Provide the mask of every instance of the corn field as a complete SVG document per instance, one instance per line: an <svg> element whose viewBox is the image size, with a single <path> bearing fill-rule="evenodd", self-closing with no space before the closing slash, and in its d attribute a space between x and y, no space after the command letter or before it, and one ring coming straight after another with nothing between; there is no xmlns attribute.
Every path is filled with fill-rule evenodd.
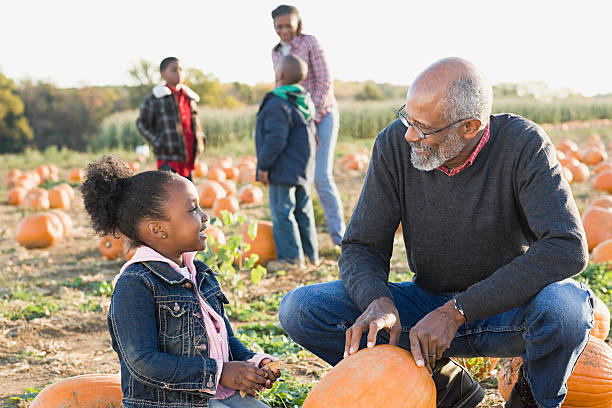
<svg viewBox="0 0 612 408"><path fill-rule="evenodd" d="M612 98L591 98L556 100L546 102L525 98L501 98L494 102L493 113L512 112L532 120L537 123L558 123L581 120L607 119L612 118ZM373 139L377 133L396 118L396 110L403 104L403 100L390 100L369 102L345 101L339 100L340 121L339 140L362 139ZM251 140L255 127L257 105L239 109L214 109L203 107L199 110L202 126L207 136L209 146L216 147L231 142ZM98 134L89 141L88 149L94 152L112 149L131 149L144 142L136 128L137 111L126 111L111 116L104 121Z"/></svg>

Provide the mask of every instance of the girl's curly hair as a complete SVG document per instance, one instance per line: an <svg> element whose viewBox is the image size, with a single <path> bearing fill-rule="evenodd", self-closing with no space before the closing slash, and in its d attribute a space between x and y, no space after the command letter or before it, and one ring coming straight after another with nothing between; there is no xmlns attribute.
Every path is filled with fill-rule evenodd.
<svg viewBox="0 0 612 408"><path fill-rule="evenodd" d="M85 170L85 180L80 189L82 193L85 207L91 219L91 225L97 234L104 235L120 233L128 238L133 246L144 245L138 234L138 227L143 219L167 220L164 208L167 202L166 190L169 185L178 181L181 177L169 171L148 171L135 174L125 162L113 155L104 155L100 159L88 164Z"/></svg>

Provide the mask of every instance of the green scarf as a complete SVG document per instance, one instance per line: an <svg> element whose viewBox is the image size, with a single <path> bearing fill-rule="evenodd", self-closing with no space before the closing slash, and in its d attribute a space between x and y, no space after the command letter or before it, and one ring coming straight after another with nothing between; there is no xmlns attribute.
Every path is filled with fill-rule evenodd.
<svg viewBox="0 0 612 408"><path fill-rule="evenodd" d="M301 85L297 84L285 85L277 88L272 91L274 94L282 98L295 105L302 113L307 121L314 117L315 113L315 107L310 95Z"/></svg>

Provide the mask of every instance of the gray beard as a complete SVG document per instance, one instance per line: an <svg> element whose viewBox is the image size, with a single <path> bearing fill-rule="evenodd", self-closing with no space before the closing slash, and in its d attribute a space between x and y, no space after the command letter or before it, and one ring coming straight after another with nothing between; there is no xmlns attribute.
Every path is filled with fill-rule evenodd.
<svg viewBox="0 0 612 408"><path fill-rule="evenodd" d="M461 138L455 130L452 130L444 141L444 142L439 145L437 151L426 145L420 143L410 142L411 147L418 147L428 152L423 155L419 155L412 148L410 157L412 165L417 169L423 171L431 171L441 166L448 161L456 157L466 145L467 141Z"/></svg>

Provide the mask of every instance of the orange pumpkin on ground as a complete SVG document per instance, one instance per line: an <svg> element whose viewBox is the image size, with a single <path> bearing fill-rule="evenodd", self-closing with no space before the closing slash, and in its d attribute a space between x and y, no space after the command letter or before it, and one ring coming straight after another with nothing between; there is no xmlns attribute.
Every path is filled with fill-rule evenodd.
<svg viewBox="0 0 612 408"><path fill-rule="evenodd" d="M196 162L195 165L194 172L194 176L197 178L203 178L207 176L208 174L208 167L206 163L202 162Z"/></svg>
<svg viewBox="0 0 612 408"><path fill-rule="evenodd" d="M46 210L50 208L49 196L47 191L43 189L39 188L34 189L29 191L25 197L22 203L22 207L26 210L33 211L37 211Z"/></svg>
<svg viewBox="0 0 612 408"><path fill-rule="evenodd" d="M7 175L7 179L8 181L7 186L10 187L15 186L15 184L18 179L21 175L22 171L18 169L13 169L8 171Z"/></svg>
<svg viewBox="0 0 612 408"><path fill-rule="evenodd" d="M84 181L83 177L83 173L82 169L78 168L73 168L69 170L69 181L73 183L81 183Z"/></svg>
<svg viewBox="0 0 612 408"><path fill-rule="evenodd" d="M246 185L241 189L239 194L240 198L240 203L250 203L254 204L261 203L263 199L263 191L258 187L250 185Z"/></svg>
<svg viewBox="0 0 612 408"><path fill-rule="evenodd" d="M566 139L566 140L561 141L556 147L557 149L562 151L567 154L568 151L576 151L578 150L578 146L574 141Z"/></svg>
<svg viewBox="0 0 612 408"><path fill-rule="evenodd" d="M612 194L612 170L607 170L597 174L593 179L593 187L595 190L607 192Z"/></svg>
<svg viewBox="0 0 612 408"><path fill-rule="evenodd" d="M223 181L219 181L219 183L224 189L228 195L232 195L236 193L237 189L236 184L233 180L221 180Z"/></svg>
<svg viewBox="0 0 612 408"><path fill-rule="evenodd" d="M22 204L22 203L26 196L28 192L24 187L17 186L12 188L8 191L8 198L7 200L9 205L17 206Z"/></svg>
<svg viewBox="0 0 612 408"><path fill-rule="evenodd" d="M256 176L256 169L254 168L250 168L244 167L240 169L240 173L238 179L239 183L251 183L255 182Z"/></svg>
<svg viewBox="0 0 612 408"><path fill-rule="evenodd" d="M599 244L608 239L612 238L612 208L606 208L592 205L582 214L582 222L586 235L589 251L593 250Z"/></svg>
<svg viewBox="0 0 612 408"><path fill-rule="evenodd" d="M106 235L101 238L99 242L99 249L101 253L105 258L110 259L115 259L123 254L123 238L117 238L111 235Z"/></svg>
<svg viewBox="0 0 612 408"><path fill-rule="evenodd" d="M255 169L256 167L256 162L248 161L243 161L245 162L240 162L237 167L241 172L244 170L251 169Z"/></svg>
<svg viewBox="0 0 612 408"><path fill-rule="evenodd" d="M28 171L27 173L36 186L40 185L44 180L40 177L40 175L34 170L30 170L32 171Z"/></svg>
<svg viewBox="0 0 612 408"><path fill-rule="evenodd" d="M250 244L250 249L244 253L242 259L247 258L255 252L259 257L258 263L259 263L265 266L269 261L277 258L276 248L273 234L272 223L268 221L257 220L257 224L255 237L252 241L248 233L248 224L243 224L237 229L237 233L242 235L244 243Z"/></svg>
<svg viewBox="0 0 612 408"><path fill-rule="evenodd" d="M221 184L213 180L209 180L200 186L199 191L199 202L201 207L207 208L211 208L218 199L228 196L225 190Z"/></svg>
<svg viewBox="0 0 612 408"><path fill-rule="evenodd" d="M579 151L570 150L565 152L567 157L572 158L574 158L580 162L583 162L584 160L583 153L580 151Z"/></svg>
<svg viewBox="0 0 612 408"><path fill-rule="evenodd" d="M425 367L417 367L415 362L410 352L397 346L379 345L372 348L363 349L351 356L342 360L327 373L312 390L304 402L303 408L369 408L373 407L396 408L432 408L436 406L436 392L434 382Z"/></svg>
<svg viewBox="0 0 612 408"><path fill-rule="evenodd" d="M67 183L60 183L62 184L58 184L55 188L61 188L65 190L68 193L70 200L73 200L75 196L75 193L73 188Z"/></svg>
<svg viewBox="0 0 612 408"><path fill-rule="evenodd" d="M589 178L590 172L588 167L583 163L570 161L566 166L572 173L573 177L573 182L581 182L585 181Z"/></svg>
<svg viewBox="0 0 612 408"><path fill-rule="evenodd" d="M18 224L16 238L18 243L28 249L37 248L45 248L53 245L57 243L62 239L64 230L61 220L56 215L46 212L45 213L33 214L26 217Z"/></svg>
<svg viewBox="0 0 612 408"><path fill-rule="evenodd" d="M589 334L605 341L609 335L610 327L610 312L606 304L599 298L595 296L594 315L594 327Z"/></svg>
<svg viewBox="0 0 612 408"><path fill-rule="evenodd" d="M608 156L605 150L601 150L597 148L590 147L586 149L582 152L583 158L584 163L588 165L595 165L602 162L602 161L607 160Z"/></svg>
<svg viewBox="0 0 612 408"><path fill-rule="evenodd" d="M120 408L122 405L121 401L123 396L121 388L121 380L119 374L87 374L68 378L54 383L48 386L39 393L29 406L31 408L80 408L84 407L93 408Z"/></svg>
<svg viewBox="0 0 612 408"><path fill-rule="evenodd" d="M568 392L562 408L609 408L612 400L612 348L599 338L591 336L585 349L578 361L567 383ZM498 389L504 400L508 399L513 386L518 377L518 370L522 363L521 357L510 359L510 363L503 363L498 375Z"/></svg>
<svg viewBox="0 0 612 408"><path fill-rule="evenodd" d="M49 176L50 173L48 167L43 165L39 166L34 170L38 173L38 174L41 180L42 181L46 180Z"/></svg>
<svg viewBox="0 0 612 408"><path fill-rule="evenodd" d="M611 170L612 170L612 163L607 162L597 165L594 169L594 173L597 174L604 171Z"/></svg>
<svg viewBox="0 0 612 408"><path fill-rule="evenodd" d="M573 174L571 171L571 170L564 166L561 166L561 172L562 176L568 183L572 183L573 181Z"/></svg>
<svg viewBox="0 0 612 408"><path fill-rule="evenodd" d="M227 178L223 168L217 167L213 167L209 169L208 175L208 179L210 180L219 181L224 180Z"/></svg>
<svg viewBox="0 0 612 408"><path fill-rule="evenodd" d="M223 168L224 173L225 171L226 178L232 180L238 178L240 170L239 169L237 166L233 166L229 167Z"/></svg>
<svg viewBox="0 0 612 408"><path fill-rule="evenodd" d="M566 158L566 156L564 152L560 150L556 150L556 156L559 161L567 159Z"/></svg>
<svg viewBox="0 0 612 408"><path fill-rule="evenodd" d="M64 188L58 187L60 188L53 188L48 191L50 208L54 208L67 209L70 207L70 202L71 200L68 192Z"/></svg>
<svg viewBox="0 0 612 408"><path fill-rule="evenodd" d="M249 162L255 165L257 161L257 158L253 155L245 155L239 160L238 164L239 168L241 164Z"/></svg>
<svg viewBox="0 0 612 408"><path fill-rule="evenodd" d="M603 195L594 200L590 205L590 207L592 206L596 206L606 208L612 208L612 195Z"/></svg>
<svg viewBox="0 0 612 408"><path fill-rule="evenodd" d="M215 216L220 217L222 210L226 210L233 214L239 210L239 203L237 199L233 196L226 196L215 201L213 205L213 212Z"/></svg>
<svg viewBox="0 0 612 408"><path fill-rule="evenodd" d="M233 166L233 159L229 156L221 156L214 162L213 166L215 167L224 168L228 168Z"/></svg>
<svg viewBox="0 0 612 408"><path fill-rule="evenodd" d="M217 249L217 245L225 245L227 241L223 232L221 229L213 225L209 225L204 232L207 236L207 245L210 245L213 251L215 253Z"/></svg>
<svg viewBox="0 0 612 408"><path fill-rule="evenodd" d="M69 215L60 209L53 209L48 212L52 214L53 214L59 218L63 226L63 235L64 237L72 235L73 228L73 224L72 220Z"/></svg>

